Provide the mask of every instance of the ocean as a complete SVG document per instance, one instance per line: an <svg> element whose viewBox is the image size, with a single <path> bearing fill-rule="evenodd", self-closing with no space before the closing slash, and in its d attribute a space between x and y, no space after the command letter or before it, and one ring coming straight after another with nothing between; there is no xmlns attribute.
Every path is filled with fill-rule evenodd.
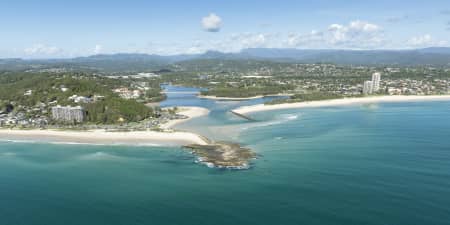
<svg viewBox="0 0 450 225"><path fill-rule="evenodd" d="M169 106L178 104L204 106L212 110L208 117L195 119L180 125L179 129L194 130L216 140L236 141L255 150L259 156L248 170L213 169L194 163L195 158L183 149L174 147L112 146L67 145L29 142L0 141L0 224L4 225L117 224L190 224L194 225L267 224L338 224L351 225L372 224L376 225L397 224L450 224L450 102L416 102L375 104L274 111L252 114L257 122L249 122L232 116L227 110L242 105L258 103L261 99L242 102L217 102L196 98L187 94L172 94L162 105ZM167 87L179 91L188 90L180 87Z"/></svg>

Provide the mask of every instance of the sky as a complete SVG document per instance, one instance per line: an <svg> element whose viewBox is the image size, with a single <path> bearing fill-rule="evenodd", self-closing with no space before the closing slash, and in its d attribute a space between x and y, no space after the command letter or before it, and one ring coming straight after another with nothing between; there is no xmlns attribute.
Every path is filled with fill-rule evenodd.
<svg viewBox="0 0 450 225"><path fill-rule="evenodd" d="M406 49L430 47L450 47L450 0L309 0L166 0L162 1L146 0L109 1L103 0L27 0L0 0L0 58L63 58L101 54L128 53L141 53L167 55L182 54L196 54L211 50L226 52L235 52L248 48L342 49Z"/></svg>

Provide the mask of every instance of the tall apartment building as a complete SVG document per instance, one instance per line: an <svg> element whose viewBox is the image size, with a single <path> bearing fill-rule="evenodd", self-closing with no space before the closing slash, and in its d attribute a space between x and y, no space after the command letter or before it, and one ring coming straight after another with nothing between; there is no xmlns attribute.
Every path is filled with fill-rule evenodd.
<svg viewBox="0 0 450 225"><path fill-rule="evenodd" d="M373 87L372 90L373 92L377 92L379 90L380 86L381 74L377 72L375 73L373 73L372 78L372 83Z"/></svg>
<svg viewBox="0 0 450 225"><path fill-rule="evenodd" d="M373 93L373 89L374 85L373 86L373 81L365 81L363 87L363 94L368 95L368 94L372 94Z"/></svg>
<svg viewBox="0 0 450 225"><path fill-rule="evenodd" d="M57 107L52 107L52 118L55 120L69 122L79 122L77 123L83 122L85 114L84 108L80 106L73 107L69 106L55 106Z"/></svg>

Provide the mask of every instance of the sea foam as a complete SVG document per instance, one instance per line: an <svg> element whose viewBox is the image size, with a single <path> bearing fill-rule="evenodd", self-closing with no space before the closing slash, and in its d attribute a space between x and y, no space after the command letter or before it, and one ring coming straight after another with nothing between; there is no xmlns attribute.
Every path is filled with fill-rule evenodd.
<svg viewBox="0 0 450 225"><path fill-rule="evenodd" d="M247 125L243 127L242 126L241 130L245 130L258 127L264 127L277 125L289 122L290 121L296 120L302 115L300 114L282 114L278 116L277 116L272 120L264 122L258 122L245 124Z"/></svg>

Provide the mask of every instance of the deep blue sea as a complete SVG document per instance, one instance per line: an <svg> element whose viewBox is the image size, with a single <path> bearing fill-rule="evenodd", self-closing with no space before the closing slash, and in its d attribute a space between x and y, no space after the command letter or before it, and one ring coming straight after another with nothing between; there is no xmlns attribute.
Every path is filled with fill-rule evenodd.
<svg viewBox="0 0 450 225"><path fill-rule="evenodd" d="M179 126L179 129L194 130L214 139L236 141L255 150L259 156L248 170L229 170L213 169L193 163L195 158L181 148L155 147L67 145L0 141L0 225L79 225L154 224L173 225L177 224L208 225L255 224L282 225L296 224L389 225L429 225L450 224L450 102L424 102L390 103L275 111L252 114L258 122L247 122L231 115L228 110L241 105L259 103L261 99L242 102L217 102L196 98L190 94L171 94L163 106L182 105L195 105L207 107L212 110L208 117L195 119ZM173 91L188 92L189 88L167 87Z"/></svg>

